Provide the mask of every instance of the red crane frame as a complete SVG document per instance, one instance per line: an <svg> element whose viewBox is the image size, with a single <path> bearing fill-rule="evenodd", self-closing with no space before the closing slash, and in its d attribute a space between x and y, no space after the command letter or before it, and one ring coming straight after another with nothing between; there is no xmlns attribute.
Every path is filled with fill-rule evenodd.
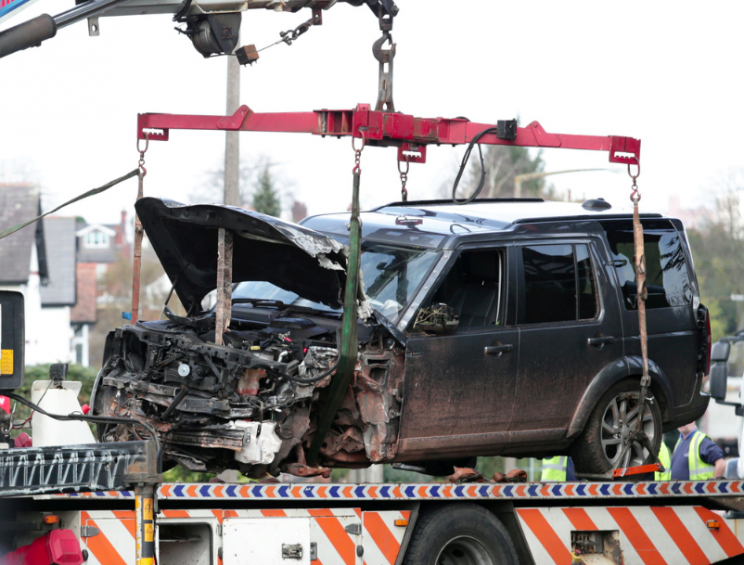
<svg viewBox="0 0 744 565"><path fill-rule="evenodd" d="M138 115L138 139L168 141L170 129L306 133L323 136L351 136L364 139L367 145L398 146L398 160L419 163L426 162L426 146L432 144L462 145L470 143L476 135L497 125L471 122L463 118L419 118L406 114L372 110L369 104L359 104L354 110L319 110L308 112L256 113L243 104L232 116L188 115L148 113ZM508 137L499 137L496 133L483 135L477 143L492 145L592 150L609 152L609 162L633 165L640 165L640 139L621 136L594 136L548 133L536 120L525 127L516 127Z"/></svg>

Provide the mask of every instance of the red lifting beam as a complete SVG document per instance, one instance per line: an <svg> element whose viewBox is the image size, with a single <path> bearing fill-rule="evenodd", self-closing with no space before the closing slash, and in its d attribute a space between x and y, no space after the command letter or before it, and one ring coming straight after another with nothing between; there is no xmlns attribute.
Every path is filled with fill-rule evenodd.
<svg viewBox="0 0 744 565"><path fill-rule="evenodd" d="M353 110L320 110L309 112L255 113L243 104L232 116L184 115L151 113L138 115L138 139L168 140L170 129L308 133L323 136L352 136L365 139L367 145L398 146L398 160L423 163L426 159L426 146L430 144L443 144L460 145L470 143L476 135L496 125L471 122L465 119L419 118L407 114L373 111L368 104L360 104ZM535 121L524 127L516 127L500 137L495 133L482 136L477 143L492 145L577 149L609 152L609 162L638 165L640 160L640 140L630 137L557 134L547 132Z"/></svg>

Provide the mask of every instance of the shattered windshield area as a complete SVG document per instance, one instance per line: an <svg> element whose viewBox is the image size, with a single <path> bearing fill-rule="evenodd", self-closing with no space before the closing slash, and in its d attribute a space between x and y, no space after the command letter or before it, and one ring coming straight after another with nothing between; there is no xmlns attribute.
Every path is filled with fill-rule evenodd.
<svg viewBox="0 0 744 565"><path fill-rule="evenodd" d="M407 248L365 241L362 246L361 269L366 292L373 307L391 321L395 321L409 302L437 258L438 254L435 250ZM292 305L312 308L320 311L341 313L341 309L333 309L323 304L302 298L297 294L265 281L240 282L233 291L233 299L279 300L285 305Z"/></svg>

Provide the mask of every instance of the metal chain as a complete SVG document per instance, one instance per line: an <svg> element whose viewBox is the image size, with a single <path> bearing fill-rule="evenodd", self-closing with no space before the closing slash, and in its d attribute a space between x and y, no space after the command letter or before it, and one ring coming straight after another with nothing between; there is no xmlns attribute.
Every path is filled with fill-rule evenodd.
<svg viewBox="0 0 744 565"><path fill-rule="evenodd" d="M640 174L640 164L637 164L637 171L635 175L631 172L631 166L632 165L628 164L628 173L632 180L632 190L631 194L630 199L635 205L641 200L641 196L638 189L637 180Z"/></svg>
<svg viewBox="0 0 744 565"><path fill-rule="evenodd" d="M356 147L355 140L356 138L352 136L352 147L355 153L355 164L352 170L353 173L361 174L361 170L360 163L362 150L364 149L365 145L365 140L363 137L361 138L362 142L361 146L358 150Z"/></svg>
<svg viewBox="0 0 744 565"><path fill-rule="evenodd" d="M407 201L408 192L406 186L408 178L408 175L410 164L409 158L406 155L405 162L405 171L401 167L401 160L398 161L398 170L400 175L401 183L401 198L403 202Z"/></svg>
<svg viewBox="0 0 744 565"><path fill-rule="evenodd" d="M322 25L322 16L319 10L316 14L314 11L312 18L301 24L294 29L280 32L281 39L269 45L258 50L257 53L279 44L284 43L291 46L293 41L297 40L298 38L309 30L312 25Z"/></svg>
<svg viewBox="0 0 744 565"><path fill-rule="evenodd" d="M137 151L139 152L140 156L138 164L138 167L140 171L139 175L142 177L146 176L147 170L144 165L145 164L145 160L144 156L149 147L149 135L147 132L145 135L145 145L144 149L140 149L140 141L142 140L137 139Z"/></svg>

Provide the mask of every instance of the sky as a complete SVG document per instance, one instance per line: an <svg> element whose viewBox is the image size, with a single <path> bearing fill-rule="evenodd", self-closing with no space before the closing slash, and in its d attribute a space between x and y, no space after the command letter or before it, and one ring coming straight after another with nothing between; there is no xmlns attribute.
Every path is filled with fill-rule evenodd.
<svg viewBox="0 0 744 565"><path fill-rule="evenodd" d="M666 211L670 196L677 195L686 206L713 205L722 180L744 167L744 81L742 75L744 3L675 1L577 2L466 0L397 0L401 12L395 21L394 99L397 110L420 117L459 117L490 123L519 116L523 126L534 120L553 133L630 136L642 139L640 186L643 211ZM0 181L23 179L40 183L46 209L120 176L137 166L136 121L138 112L225 114L226 58L204 59L174 28L170 15L101 18L101 36L88 38L85 21L66 28L41 46L0 59ZM307 111L325 108L349 108L377 100L377 64L370 47L381 34L369 9L340 4L325 12L323 26L311 29L290 47L282 44L262 52L257 64L241 70L241 102L257 112ZM349 139L324 139L302 134L261 134L241 133L241 158L246 165L270 159L287 190L314 214L346 210L351 196L353 153ZM224 157L224 133L173 131L169 142L152 142L146 155L145 194L185 201L208 182L210 172L220 167ZM602 167L610 170L553 176L551 181L559 192L587 198L602 197L617 206L627 206L631 183L624 165L609 164L607 153L553 149L543 152L547 171ZM400 199L400 188L395 149L369 147L362 154L361 204L366 209ZM411 165L408 188L411 199L434 197L451 177L464 148L429 148L427 163ZM268 45L311 16L309 9L293 14L253 9L243 15L240 44ZM132 210L138 183L131 179L105 193L69 207L63 214L84 216L89 222L117 222L121 209ZM72 0L42 0L2 25L4 29L44 12L54 14L73 6Z"/></svg>

